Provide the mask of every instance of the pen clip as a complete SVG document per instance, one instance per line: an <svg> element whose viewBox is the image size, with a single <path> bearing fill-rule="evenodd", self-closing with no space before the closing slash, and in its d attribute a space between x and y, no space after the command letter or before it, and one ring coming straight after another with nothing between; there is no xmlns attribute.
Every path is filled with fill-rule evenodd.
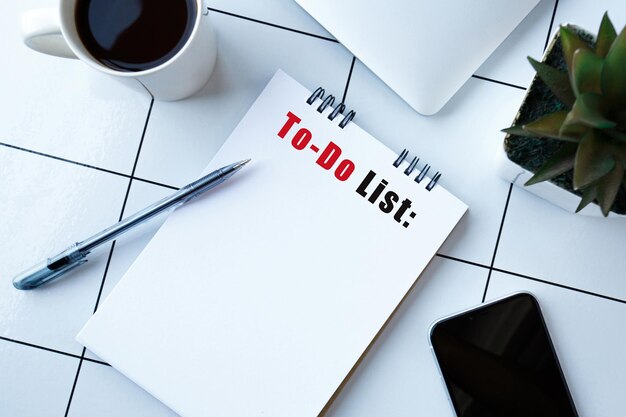
<svg viewBox="0 0 626 417"><path fill-rule="evenodd" d="M87 253L81 253L78 249L76 245L72 245L71 247L57 255L32 267L16 276L13 280L14 287L21 290L28 290L36 288L44 284L54 280L60 277L69 271L87 262L86 257Z"/></svg>

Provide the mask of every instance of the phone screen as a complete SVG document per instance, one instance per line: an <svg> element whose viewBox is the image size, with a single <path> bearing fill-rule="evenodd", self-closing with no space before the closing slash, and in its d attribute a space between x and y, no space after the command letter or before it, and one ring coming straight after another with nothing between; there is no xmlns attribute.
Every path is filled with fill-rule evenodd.
<svg viewBox="0 0 626 417"><path fill-rule="evenodd" d="M508 417L527 416L573 417L577 416L574 406L536 299L530 294L520 293L441 321L434 325L431 332L431 342L454 408L459 417Z"/></svg>

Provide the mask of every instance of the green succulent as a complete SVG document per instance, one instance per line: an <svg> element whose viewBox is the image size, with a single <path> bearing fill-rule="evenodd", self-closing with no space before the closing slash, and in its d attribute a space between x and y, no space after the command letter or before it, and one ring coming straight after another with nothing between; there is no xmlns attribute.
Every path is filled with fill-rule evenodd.
<svg viewBox="0 0 626 417"><path fill-rule="evenodd" d="M560 38L567 72L557 69L528 57L538 76L564 105L564 109L543 116L527 124L514 126L502 131L520 136L555 139L563 142L559 151L541 166L524 185L529 185L552 179L573 169L573 188L582 192L582 199L576 211L580 211L592 201L597 201L604 216L608 214L621 187L626 188L625 170L626 162L626 26L618 35L606 12L599 27L596 43L593 47L583 40L572 28L564 26L560 27Z"/></svg>

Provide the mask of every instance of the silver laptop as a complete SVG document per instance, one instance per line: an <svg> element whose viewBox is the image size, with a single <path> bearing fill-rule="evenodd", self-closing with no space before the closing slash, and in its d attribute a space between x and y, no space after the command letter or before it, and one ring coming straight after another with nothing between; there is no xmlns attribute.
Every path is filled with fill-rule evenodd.
<svg viewBox="0 0 626 417"><path fill-rule="evenodd" d="M538 4L540 0L393 0L387 1L361 0L295 0L414 109L423 115L431 115L439 111L443 106L532 9Z"/></svg>

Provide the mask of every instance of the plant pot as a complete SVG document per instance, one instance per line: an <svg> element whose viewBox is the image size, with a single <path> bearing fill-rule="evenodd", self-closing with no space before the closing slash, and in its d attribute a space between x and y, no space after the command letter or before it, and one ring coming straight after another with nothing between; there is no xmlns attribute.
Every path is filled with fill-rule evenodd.
<svg viewBox="0 0 626 417"><path fill-rule="evenodd" d="M545 162L560 149L562 142L554 139L523 137L507 133L497 155L496 165L499 175L504 179L564 209L573 213L578 206L582 193L573 189L571 171L561 175L551 180L528 186L523 186ZM563 104L556 98L541 79L536 74L515 117L512 126L527 123L549 113L565 108ZM542 62L565 71L566 66L561 49L559 31L557 30L543 56ZM621 189L609 217L626 217L626 192ZM600 208L594 201L578 213L596 217L603 217ZM573 29L584 39L591 43L595 43L595 35L573 25L567 25Z"/></svg>

